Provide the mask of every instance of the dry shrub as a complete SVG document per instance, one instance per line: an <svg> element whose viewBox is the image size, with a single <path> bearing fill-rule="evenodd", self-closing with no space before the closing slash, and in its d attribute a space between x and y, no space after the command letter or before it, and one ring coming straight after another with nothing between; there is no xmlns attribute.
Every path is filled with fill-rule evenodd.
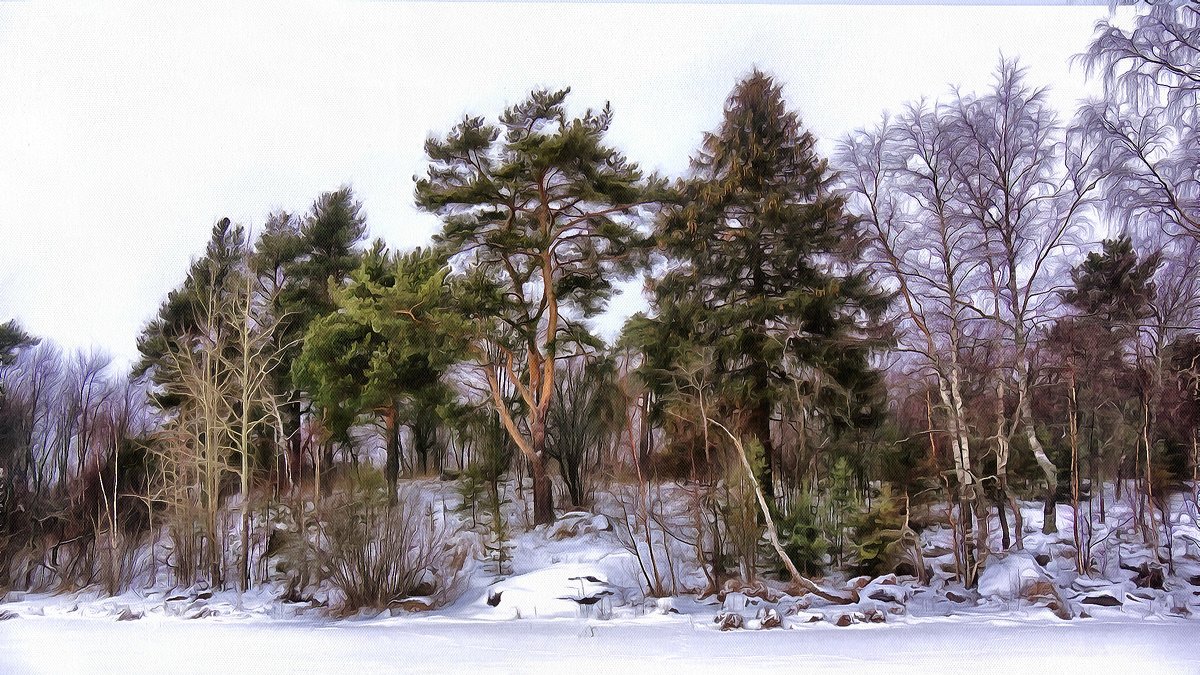
<svg viewBox="0 0 1200 675"><path fill-rule="evenodd" d="M372 473L365 476L358 486L326 504L321 541L316 552L321 572L343 594L345 611L353 611L363 607L386 608L413 596L434 596L441 599L452 584L452 548L445 547L445 525L431 510L426 508L417 489L403 489L394 504L389 504L386 487Z"/></svg>

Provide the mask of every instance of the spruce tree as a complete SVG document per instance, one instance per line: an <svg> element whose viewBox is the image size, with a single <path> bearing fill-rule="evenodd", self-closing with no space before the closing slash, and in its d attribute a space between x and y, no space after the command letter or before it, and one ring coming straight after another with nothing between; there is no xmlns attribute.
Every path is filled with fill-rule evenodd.
<svg viewBox="0 0 1200 675"><path fill-rule="evenodd" d="M657 227L658 243L672 260L669 272L653 285L657 327L648 332L678 358L689 344L712 346L715 358L713 380L726 409L737 417L741 435L754 438L766 450L760 482L768 496L773 495L771 421L780 405L795 388L835 425L856 426L879 419L879 376L869 368L869 328L887 306L888 297L873 286L868 274L854 270L855 250L859 240L854 220L844 211L844 199L830 192L831 173L814 148L814 139L795 112L788 110L779 85L757 70L734 87L718 130L708 134L693 161L692 176L682 183L680 205L664 211Z"/></svg>

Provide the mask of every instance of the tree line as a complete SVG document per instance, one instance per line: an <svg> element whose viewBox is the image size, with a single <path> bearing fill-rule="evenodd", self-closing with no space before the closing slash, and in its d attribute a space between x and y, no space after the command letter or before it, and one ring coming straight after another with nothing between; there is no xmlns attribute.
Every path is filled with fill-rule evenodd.
<svg viewBox="0 0 1200 675"><path fill-rule="evenodd" d="M614 115L609 106L573 115L566 90L536 90L493 120L470 115L425 143L428 171L414 182L415 204L443 222L431 245L405 252L366 240L367 218L349 186L320 196L306 213L272 213L257 234L225 219L138 339L139 361L128 375L113 372L97 353L66 355L9 322L0 335L0 588L103 586L115 594L139 576L244 589L285 569L295 594L316 578L334 578L362 605L420 592L441 533L400 477L453 478L503 572L508 506L530 527L552 523L563 508L588 508L605 491L620 507L620 535L637 559L649 593L678 592L674 543L686 543L713 591L730 575L750 581L766 567L783 566L794 581L839 570L925 574L917 532L936 512L954 529L957 576L970 587L990 554L993 516L1005 550L1023 547L1022 499L1044 503L1043 532L1054 532L1059 502L1071 505L1078 570L1093 570L1091 526L1105 522L1106 499L1129 499L1146 546L1170 566L1171 496L1186 493L1195 507L1200 450L1200 188L1195 178L1200 27L1196 8L1151 2L1128 30L1104 22L1079 64L1103 83L1104 94L1065 119L1016 61L1001 60L987 89L919 100L841 139L827 159L774 78L756 69L737 83L683 178L651 176L605 139ZM643 277L650 310L629 318L614 341L593 332L620 282ZM395 545L386 555L366 553L371 537ZM690 513L688 527L672 526L672 509Z"/></svg>

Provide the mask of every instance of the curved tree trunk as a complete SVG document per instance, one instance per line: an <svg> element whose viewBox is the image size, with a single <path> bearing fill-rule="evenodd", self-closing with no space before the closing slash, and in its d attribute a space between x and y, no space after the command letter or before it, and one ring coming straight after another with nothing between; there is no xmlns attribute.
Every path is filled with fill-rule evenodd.
<svg viewBox="0 0 1200 675"><path fill-rule="evenodd" d="M1017 350L1016 371L1018 394L1019 417L1031 450L1047 481L1047 490L1044 505L1044 515L1043 534L1057 533L1056 512L1056 498L1058 483L1058 471L1056 466L1048 456L1036 433L1031 401L1031 391L1029 367L1025 354L1027 344L1024 333L1018 329L1015 339Z"/></svg>

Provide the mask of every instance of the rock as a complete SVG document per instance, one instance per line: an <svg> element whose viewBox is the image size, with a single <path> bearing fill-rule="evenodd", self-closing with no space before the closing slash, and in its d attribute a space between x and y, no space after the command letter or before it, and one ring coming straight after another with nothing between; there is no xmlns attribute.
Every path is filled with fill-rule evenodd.
<svg viewBox="0 0 1200 675"><path fill-rule="evenodd" d="M836 626L843 627L849 626L854 622L853 617L849 614L843 614L838 617L835 622L834 622Z"/></svg>
<svg viewBox="0 0 1200 675"><path fill-rule="evenodd" d="M1043 567L1047 567L1050 563L1052 559L1048 554L1042 553L1035 556L1035 561Z"/></svg>
<svg viewBox="0 0 1200 675"><path fill-rule="evenodd" d="M203 600L211 599L213 595L212 591L208 590L204 590L197 593L195 597L198 599Z"/></svg>
<svg viewBox="0 0 1200 675"><path fill-rule="evenodd" d="M889 584L882 582L872 582L863 592L868 598L876 601L902 604L908 601L911 596L911 588L895 584Z"/></svg>
<svg viewBox="0 0 1200 675"><path fill-rule="evenodd" d="M872 623L886 623L886 617L885 613L876 609L868 609L863 613L866 621Z"/></svg>
<svg viewBox="0 0 1200 675"><path fill-rule="evenodd" d="M819 613L812 613L807 619L804 623L814 623L819 622L824 620L824 615Z"/></svg>
<svg viewBox="0 0 1200 675"><path fill-rule="evenodd" d="M728 612L721 612L716 615L714 622L719 624L721 631L727 631L733 629L739 629L744 627L744 619L741 614Z"/></svg>
<svg viewBox="0 0 1200 675"><path fill-rule="evenodd" d="M391 616L397 616L402 613L422 612L431 609L432 605L428 600L421 598L408 598L403 600L392 603L389 608Z"/></svg>
<svg viewBox="0 0 1200 675"><path fill-rule="evenodd" d="M867 576L861 576L850 579L847 583L847 589L860 590L866 587L871 581L871 577Z"/></svg>
<svg viewBox="0 0 1200 675"><path fill-rule="evenodd" d="M613 531L613 525L607 516L601 514L592 518L591 523L594 532L609 532Z"/></svg>
<svg viewBox="0 0 1200 675"><path fill-rule="evenodd" d="M989 558L983 571L979 576L977 590L981 596L1003 599L1013 599L1029 596L1031 588L1040 582L1049 582L1049 577L1043 567L1027 552L1015 552L1006 554L995 554Z"/></svg>
<svg viewBox="0 0 1200 675"><path fill-rule="evenodd" d="M5 610L0 610L0 621L4 621L18 618L19 615L13 612Z"/></svg>
<svg viewBox="0 0 1200 675"><path fill-rule="evenodd" d="M1150 588L1159 590L1163 589L1165 579L1163 570L1161 566L1143 563L1140 568L1139 574L1133 579L1137 586L1143 588Z"/></svg>
<svg viewBox="0 0 1200 675"><path fill-rule="evenodd" d="M1045 606L1059 618L1065 620L1072 618L1072 615L1070 611L1063 602L1053 599L1046 602Z"/></svg>
<svg viewBox="0 0 1200 675"><path fill-rule="evenodd" d="M782 626L782 620L774 608L768 608L761 620L761 627L764 629L776 628Z"/></svg>
<svg viewBox="0 0 1200 675"><path fill-rule="evenodd" d="M951 590L947 590L945 593L945 597L952 602L963 604L965 603L974 602L974 598L967 594L958 592Z"/></svg>
<svg viewBox="0 0 1200 675"><path fill-rule="evenodd" d="M1200 586L1200 575L1192 575L1187 580L1190 585L1196 586Z"/></svg>
<svg viewBox="0 0 1200 675"><path fill-rule="evenodd" d="M134 612L129 607L125 607L117 617L117 621L129 621L142 619L144 615L140 612Z"/></svg>
<svg viewBox="0 0 1200 675"><path fill-rule="evenodd" d="M725 595L722 606L723 610L727 612L739 613L745 610L747 605L747 596L739 592L732 592Z"/></svg>
<svg viewBox="0 0 1200 675"><path fill-rule="evenodd" d="M1057 592L1053 584L1047 580L1037 580L1022 590L1021 597L1028 600L1037 600L1057 597Z"/></svg>
<svg viewBox="0 0 1200 675"><path fill-rule="evenodd" d="M211 617L220 615L217 611L207 607L203 607L197 612L184 618L191 619L199 619Z"/></svg>
<svg viewBox="0 0 1200 675"><path fill-rule="evenodd" d="M1059 594L1057 589L1050 580L1038 580L1022 590L1021 597L1035 603L1040 603L1051 611L1060 619L1070 619L1072 615L1068 607Z"/></svg>
<svg viewBox="0 0 1200 675"><path fill-rule="evenodd" d="M1121 606L1123 603L1118 599L1110 595L1104 594L1095 595L1086 597L1081 600L1081 604L1085 604L1109 607Z"/></svg>

